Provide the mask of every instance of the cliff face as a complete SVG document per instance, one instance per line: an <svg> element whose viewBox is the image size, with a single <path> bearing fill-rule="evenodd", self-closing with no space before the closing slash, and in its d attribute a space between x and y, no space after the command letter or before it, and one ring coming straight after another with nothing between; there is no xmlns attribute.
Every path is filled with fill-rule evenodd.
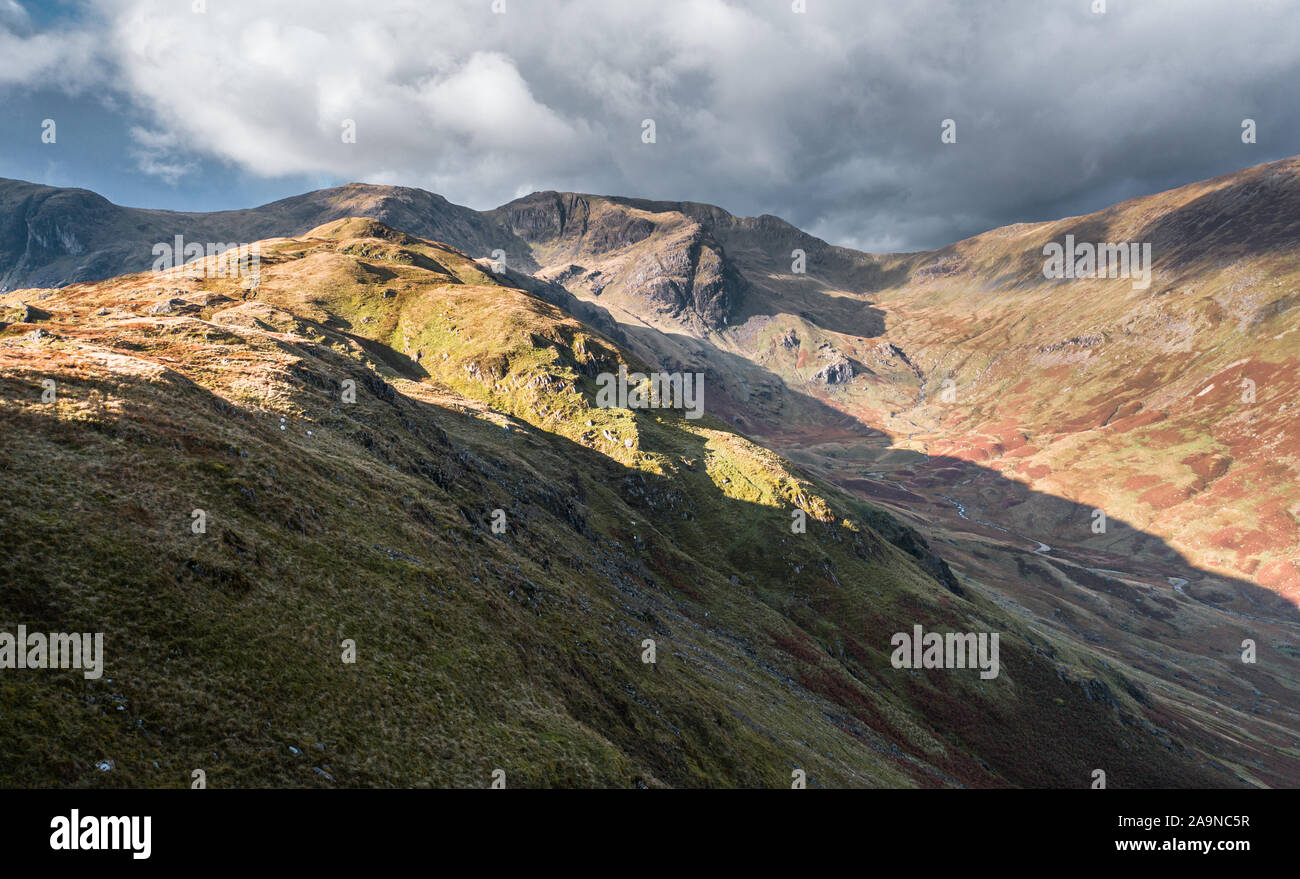
<svg viewBox="0 0 1300 879"><path fill-rule="evenodd" d="M729 324L734 305L744 294L747 282L728 258L720 242L698 221L678 211L636 207L619 200L568 193L543 192L514 201L489 213L527 244L543 275L562 277L565 284L626 308L641 310L664 324L694 332L716 331Z"/></svg>
<svg viewBox="0 0 1300 879"><path fill-rule="evenodd" d="M122 226L124 210L89 191L58 189L13 181L0 181L0 290L102 278L141 268L145 265L130 265L129 248L113 240L112 231Z"/></svg>

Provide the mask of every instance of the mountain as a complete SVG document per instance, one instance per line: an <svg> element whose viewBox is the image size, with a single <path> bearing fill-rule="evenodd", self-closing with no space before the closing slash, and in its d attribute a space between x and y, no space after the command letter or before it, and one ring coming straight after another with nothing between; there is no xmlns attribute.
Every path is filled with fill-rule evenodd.
<svg viewBox="0 0 1300 879"><path fill-rule="evenodd" d="M0 295L6 410L4 464L9 577L41 576L6 617L64 620L83 589L126 630L143 625L139 578L172 625L190 614L246 638L264 624L278 663L300 649L330 663L350 619L375 625L389 679L357 681L318 664L274 689L292 721L248 700L234 647L185 626L183 696L189 715L218 693L237 718L223 740L269 767L239 776L242 783L317 783L261 727L351 736L297 694L316 686L367 716L366 733L398 754L382 770L339 757L352 783L485 783L501 736L523 742L507 774L535 784L785 784L796 767L820 784L1084 785L1102 767L1115 785L1294 784L1298 721L1296 421L1296 160L1286 160L1063 221L1003 228L931 253L872 255L830 245L774 217L738 218L710 205L543 192L479 213L418 190L350 184L243 211L196 215L118 208L87 192L0 183L0 268L9 287L103 281ZM1003 682L891 667L888 637L916 626L1003 633ZM618 366L704 373L708 418L593 408L593 376ZM153 245L178 236L204 242L264 241L260 284L166 273L102 279L151 266ZM1044 278L1045 245L1081 241L1151 243L1152 280ZM186 541L190 509L167 480L195 495L222 486L234 521L214 556ZM63 558L68 504L116 517L91 564ZM645 677L637 646L644 637L676 643L671 662L695 663L689 683ZM40 404L40 380L57 368L86 378L88 401L64 412ZM430 688L468 712L470 747L420 698ZM447 602L456 626L408 632L417 599ZM490 532L491 510L527 510L526 541ZM552 603L544 625L499 603L501 589ZM407 728L391 706L414 698L442 740ZM90 709L72 739L110 742L118 729ZM407 636L465 658L428 662L400 654ZM807 727L831 748L789 757L789 737ZM369 391L353 407L334 404L344 374ZM788 529L796 505L820 524L801 537ZM113 782L81 767L63 767L66 783ZM71 473L52 487L20 476L32 469ZM214 729L197 723L185 746L216 741ZM171 729L171 702L141 720ZM312 438L285 449L293 417ZM261 454L224 460L210 444ZM167 783L146 764L135 783ZM304 617L322 641L293 634ZM1241 661L1244 640L1257 646L1258 662ZM821 530L815 555L796 542ZM137 491L120 474L149 474ZM152 621L146 643L168 643Z"/></svg>
<svg viewBox="0 0 1300 879"><path fill-rule="evenodd" d="M4 618L44 631L104 631L106 674L88 682L75 670L3 679L4 784L183 785L201 767L212 785L486 785L499 767L515 785L788 785L794 768L819 785L1086 785L1098 765L1119 785L1223 785L1242 781L1207 754L1212 741L1159 726L1143 687L1097 657L1041 635L990 600L964 593L915 530L796 471L710 417L694 422L673 411L595 408L593 375L639 364L613 342L524 290L502 285L463 253L365 219L346 219L297 237L264 241L257 289L240 277L191 277L193 267L67 286L39 298L41 313L0 333L3 391ZM893 669L889 637L917 624L946 631L1001 632L1000 676ZM791 531L792 510L807 515L807 533ZM657 663L642 662L646 638L657 644ZM341 661L346 639L355 642L356 663Z"/></svg>
<svg viewBox="0 0 1300 879"><path fill-rule="evenodd" d="M512 247L511 237L477 212L420 189L354 184L295 196L252 209L204 213L139 209L117 206L88 190L56 188L0 178L0 291L92 281L149 269L154 263L153 245L172 242L177 234L192 242L250 243L264 238L297 235L330 221L353 216L375 217L418 236L454 242L487 256L496 247Z"/></svg>

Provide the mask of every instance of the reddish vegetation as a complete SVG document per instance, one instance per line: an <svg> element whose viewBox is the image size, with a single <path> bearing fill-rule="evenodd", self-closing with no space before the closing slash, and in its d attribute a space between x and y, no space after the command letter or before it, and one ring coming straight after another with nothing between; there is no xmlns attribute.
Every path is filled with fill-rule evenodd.
<svg viewBox="0 0 1300 879"><path fill-rule="evenodd" d="M1249 530L1238 527L1228 527L1215 531L1209 535L1210 544L1218 548L1230 549L1240 554L1256 554L1268 548L1270 544L1266 534L1258 530Z"/></svg>
<svg viewBox="0 0 1300 879"><path fill-rule="evenodd" d="M1300 592L1300 568L1295 561L1282 560L1269 563L1260 568L1255 578L1259 584L1275 591L1285 596L1293 597Z"/></svg>
<svg viewBox="0 0 1300 879"><path fill-rule="evenodd" d="M1226 474L1232 462L1232 457L1210 453L1202 453L1184 458L1181 463L1190 467L1195 474L1203 480L1208 481L1217 480Z"/></svg>
<svg viewBox="0 0 1300 879"><path fill-rule="evenodd" d="M1189 490L1162 484L1145 492L1138 497L1139 501L1161 510L1178 505L1188 500L1192 496Z"/></svg>
<svg viewBox="0 0 1300 879"><path fill-rule="evenodd" d="M769 630L768 634L777 648L783 652L805 663L815 663L820 660L821 654L813 644L805 643L806 635L803 640L787 637L778 632Z"/></svg>
<svg viewBox="0 0 1300 879"><path fill-rule="evenodd" d="M1249 482L1244 473L1230 473L1216 483L1214 491L1214 498L1221 503L1243 499L1250 494Z"/></svg>
<svg viewBox="0 0 1300 879"><path fill-rule="evenodd" d="M1131 416L1110 421L1109 429L1115 432L1124 433L1160 422L1167 418L1167 414L1158 410L1146 410Z"/></svg>
<svg viewBox="0 0 1300 879"><path fill-rule="evenodd" d="M1130 400L1119 405L1115 413L1112 417L1113 420L1120 419L1126 419L1131 417L1139 412L1143 410L1143 404L1135 400Z"/></svg>
<svg viewBox="0 0 1300 879"><path fill-rule="evenodd" d="M1149 446L1154 449L1168 448L1182 444L1187 441L1187 435L1179 428L1166 428L1149 432L1146 436Z"/></svg>

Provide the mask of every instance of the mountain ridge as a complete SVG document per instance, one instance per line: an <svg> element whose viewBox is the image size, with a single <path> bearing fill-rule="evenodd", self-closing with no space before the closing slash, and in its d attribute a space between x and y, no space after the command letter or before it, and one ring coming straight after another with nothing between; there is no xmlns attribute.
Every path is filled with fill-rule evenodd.
<svg viewBox="0 0 1300 879"><path fill-rule="evenodd" d="M266 240L268 280L285 248L313 299L245 289L226 304L244 327L323 336L419 396L427 383L554 434L550 412L572 411L555 400L520 400L507 387L513 358L549 357L558 336L502 328L493 345L466 358L459 335L498 325L490 307L462 315L449 333L436 309L408 313L400 278L428 262L482 290L512 290L553 307L616 347L641 368L704 373L711 424L783 455L800 472L861 504L853 507L955 599L1015 608L1010 620L1054 648L1113 664L1105 704L1172 734L1244 784L1292 783L1285 756L1294 749L1300 582L1297 419L1290 416L1300 352L1295 346L1300 161L1277 162L1145 197L1088 216L999 228L934 251L873 256L827 244L777 219L737 218L715 206L575 194L537 193L476 213L419 190L348 185L275 202L245 230L325 219L285 240ZM60 340L82 319L111 335L110 317L129 297L212 321L207 301L152 275L0 295L0 342ZM1155 253L1151 289L1136 290L1126 278L1057 281L1043 277L1042 245L1070 234L1094 242L1150 233ZM0 278L20 271L56 274L103 264L66 252L44 266L5 255L0 235ZM381 220L333 216L359 208L436 232L411 244L366 224ZM838 680L810 671L804 687L875 718ZM572 393L585 375L530 374L526 381ZM66 311L76 296L108 296L109 316ZM936 723L958 708L928 693L917 715ZM1244 637L1259 643L1267 660L1256 668L1233 661ZM1015 783L1042 783L1021 761L1025 752L1003 754ZM1213 750L1225 722L1242 732L1230 759ZM197 216L186 237L234 228L203 224L202 215L165 214L159 222ZM43 214L42 239L61 243L69 227ZM602 428L640 454L642 431ZM790 655L805 656L803 635L776 638ZM300 376L310 384L326 380L308 366ZM834 656L836 638L811 637ZM805 272L794 270L795 248L804 250ZM814 632L817 613L796 622Z"/></svg>

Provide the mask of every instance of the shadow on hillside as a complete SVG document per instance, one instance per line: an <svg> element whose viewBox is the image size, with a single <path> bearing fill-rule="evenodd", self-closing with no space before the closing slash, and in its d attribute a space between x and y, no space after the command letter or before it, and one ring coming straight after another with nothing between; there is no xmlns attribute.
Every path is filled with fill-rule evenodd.
<svg viewBox="0 0 1300 879"><path fill-rule="evenodd" d="M358 344L373 360L384 364L404 378L415 381L419 381L430 377L430 373L419 363L427 352L417 352L417 358L413 358L388 346L351 331L351 327L344 320L333 323L327 323L326 326Z"/></svg>
<svg viewBox="0 0 1300 879"><path fill-rule="evenodd" d="M1300 634L1300 610L1293 602L1248 580L1198 569L1158 536L1107 513L1105 533L1093 534L1096 509L1034 489L973 461L893 448L889 435L859 424L863 445L888 457L887 471L910 473L905 483L917 491L899 490L888 480L865 478L874 468L874 457L853 460L858 479L831 472L815 476L892 519L909 516L933 528L939 538L958 529L978 536L964 547L1052 608L1053 628L1166 682L1191 696L1185 707L1203 697L1259 719L1244 741L1265 740L1268 745L1245 744L1249 764L1272 784L1293 785L1297 780L1286 753L1300 743L1290 732L1297 722L1290 684L1298 670L1294 655L1275 646ZM809 396L794 393L804 417L822 417L840 433L851 417ZM1269 658L1265 667L1239 662L1244 638L1266 646ZM948 561L942 541L916 555L919 566L941 584L946 577L927 560L931 555ZM866 514L863 519L897 546L907 550L910 538ZM1199 723L1201 734L1183 732L1218 752L1223 748L1212 723ZM1016 594L984 579L986 593L1014 599ZM1209 617L1188 618L1186 601ZM963 510L954 517L965 492L973 492L978 501L965 500ZM1143 705L1151 705L1140 688L1131 691ZM1016 613L1023 623L1033 619L1022 609ZM783 454L798 451L765 444ZM974 583L985 578L976 570Z"/></svg>
<svg viewBox="0 0 1300 879"><path fill-rule="evenodd" d="M621 465L607 454L536 426L504 432L504 451L492 440L468 458L450 440L429 438L411 454L392 443L392 434L461 417L439 406L407 397L327 346L307 349L328 366L323 375L295 369L304 389L330 394L329 376L355 375L398 417L380 429L360 423L352 438L370 455L433 486L461 488L459 510L477 543L492 539L487 500L497 489L517 482L520 471L533 475L519 503L536 504L586 540L606 543L602 531L615 537L622 571L657 587L662 600L699 607L726 598L702 592L702 582L724 590L728 573L738 595L760 600L795 626L822 652L798 645L788 648L801 667L797 683L844 708L850 725L871 727L908 750L913 746L864 693L881 686L913 704L948 742L961 742L1014 784L1064 783L1065 777L1084 777L1072 740L1092 736L1087 751L1132 767L1133 775L1160 784L1159 771L1181 761L1163 751L1132 716L1113 723L1117 703L1103 682L1098 698L1080 696L1078 683L1059 677L1056 664L1009 636L1004 648L1007 663L1014 662L1025 691L1011 708L994 699L973 702L950 690L942 675L913 680L878 664L889 632L903 631L913 623L972 627L976 596L945 588L923 538L882 511L899 498L876 498L858 484L858 501L844 504L937 583L922 605L875 606L857 583L841 582L829 561L894 564L892 554L868 532L859 536L835 523L810 523L809 533L841 547L831 555L818 543L798 544L794 558L814 577L792 575L789 508L762 505L736 498L703 474L689 482ZM1213 578L1194 569L1158 538L1112 518L1104 545L1054 546L1055 554L1034 554L1027 542L1020 577L1049 591L1051 575L1042 565L1070 559L1085 567L1126 570L1124 554L1138 555L1155 575L1188 579L1188 592L1204 601L1214 596L1196 590L1230 588L1254 607L1278 597L1244 581ZM943 488L974 476L983 490L1000 499L999 513L1032 508L1034 519L1060 531L1074 526L1088 534L1092 510L1030 489L977 464L887 448L887 436L862 426L860 436L913 471L911 482L927 494L912 510L923 520ZM638 422L665 419L667 429L642 430L642 450L684 461L696 473L708 459L707 438L671 426L675 413L637 413ZM806 424L833 424L842 432L854 419L812 397L787 388L777 375L701 340L717 363L733 361L781 386ZM646 527L607 521L594 528L583 483L610 488ZM412 378L427 376L422 367L379 343L354 336L373 358ZM1124 585L1100 575L1070 571L1070 577L1086 587L1132 603ZM969 782L989 778L968 761L940 767L949 776ZM613 741L637 734L608 716L597 727ZM1275 699L1275 689L1266 676L1236 669L1236 675ZM1217 740L1181 727L1177 733L1203 748ZM545 473L570 474L570 482L547 485L535 477ZM542 468L534 457L544 445L557 462ZM498 453L516 458L514 473L491 460ZM1159 625L1160 601L1149 601L1142 611ZM1223 663L1224 651L1207 644L1203 656ZM970 514L1000 524L996 514L983 508ZM1071 704L1068 720L1054 707L1061 699ZM609 706L622 697L605 688ZM695 514L710 518L707 529L699 526ZM548 571L551 556L534 557ZM583 383L590 404L595 389ZM827 662L839 669L826 678ZM1170 723L1152 714L1156 727ZM282 521L294 528L292 511Z"/></svg>
<svg viewBox="0 0 1300 879"><path fill-rule="evenodd" d="M803 429L823 427L833 430L839 443L846 431L886 456L917 474L917 483L929 489L915 513L926 518L926 505L947 503L934 497L960 493L947 487L977 482L984 501L971 516L985 520L984 529L1013 531L1016 517L1035 522L1047 537L1023 533L1018 539L1032 552L1036 543L1061 544L1045 556L1076 566L1088 580L1088 568L1128 572L1153 580L1184 580L1187 597L1225 612L1285 620L1290 626L1300 622L1296 606L1281 596L1250 581L1197 569L1162 539L1106 512L1106 534L1093 534L1094 509L1036 490L987 467L965 460L889 448L893 438L810 395L789 387L781 377L751 360L723 350L709 340L618 322L602 306L570 296L568 300L548 300L561 310L577 301L584 307L584 319L598 314L601 324L618 330L606 334L646 358L656 358L655 338L667 338L688 357L668 363L647 359L646 367L674 372L706 371L705 410L742 432L761 438L780 433L781 422L793 420ZM860 302L805 289L804 296L816 296L819 308L833 308L837 321L850 312L862 315L857 328L867 325L875 335L884 331L884 313ZM1105 240L1105 214L1083 219L1068 231L1080 240ZM861 484L840 482L840 489L867 499L886 488L861 479ZM797 452L800 446L766 443L782 453ZM837 331L855 331L835 323Z"/></svg>
<svg viewBox="0 0 1300 879"><path fill-rule="evenodd" d="M778 297L771 294L758 296L752 283L731 307L730 320L731 325L739 325L754 317L773 317L780 313L794 314L820 328L869 338L883 334L885 329L884 312L863 301L846 296L832 295L823 291L823 285L813 280L787 281ZM876 290L866 288L847 292L865 295Z"/></svg>
<svg viewBox="0 0 1300 879"><path fill-rule="evenodd" d="M1099 510L1040 491L990 468L968 460L901 449L880 448L889 461L884 466L892 475L907 474L906 489L898 489L893 480L865 477L875 462L862 460L863 478L832 479L837 485L862 497L902 506L924 518L927 508L950 517L956 511L963 527L1044 560L1083 569L1077 576L1082 582L1095 585L1097 571L1127 574L1160 584L1172 596L1176 592L1170 578L1187 582L1181 591L1189 598L1249 624L1245 615L1300 628L1300 608L1281 595L1243 579L1196 568L1162 539L1106 512L1104 533L1093 533Z"/></svg>
<svg viewBox="0 0 1300 879"><path fill-rule="evenodd" d="M1208 253L1218 262L1273 253L1293 252L1300 241L1300 221L1296 215L1297 187L1296 177L1288 174L1271 177L1256 172L1240 182L1207 193L1180 207L1162 214L1142 230L1138 240L1151 243L1155 254L1179 266L1205 258Z"/></svg>
<svg viewBox="0 0 1300 879"><path fill-rule="evenodd" d="M905 469L916 473L914 484L926 492L915 512L925 518L926 508L945 513L940 495L951 495L960 503L964 492L952 487L964 482L977 487L983 502L971 505L970 521L981 518L993 526L1016 531L1015 520L1034 521L1042 536L1024 532L1018 540L1031 553L1039 541L1055 547L1046 557L1094 568L1129 572L1168 583L1170 578L1188 581L1185 590L1192 599L1233 612L1284 620L1291 625L1300 624L1300 612L1291 601L1250 581L1196 568L1162 539L1104 511L1108 520L1105 534L1093 534L1094 509L1034 489L995 470L967 460L892 448L893 437L810 395L789 387L780 376L744 357L720 349L709 341L621 324L625 336L645 347L645 338L656 334L673 340L676 345L726 369L725 377L714 370L706 372L705 410L782 454L794 454L802 447L764 439L782 433L783 422L795 421L803 433L823 426L833 433L835 444L856 441L890 459L889 469ZM864 478L861 485L841 482L839 488L869 501L873 491L884 501L888 485L876 486ZM698 362L649 364L668 371L688 371L699 366ZM865 458L852 464L865 472L874 465ZM755 417L756 405L768 407L765 417Z"/></svg>

